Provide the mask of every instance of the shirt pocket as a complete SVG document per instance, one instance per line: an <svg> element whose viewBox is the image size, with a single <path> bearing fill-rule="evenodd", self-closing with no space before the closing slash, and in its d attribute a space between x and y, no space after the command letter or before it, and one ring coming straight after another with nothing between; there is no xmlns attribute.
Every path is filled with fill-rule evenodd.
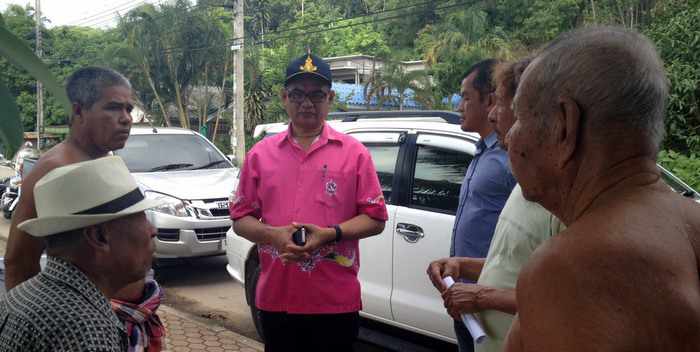
<svg viewBox="0 0 700 352"><path fill-rule="evenodd" d="M323 225L328 226L334 225L346 220L348 217L347 213L349 208L354 204L354 194L350 192L355 186L347 184L351 178L340 172L326 171L322 171L320 179L321 180L320 189L316 195L316 200L323 211L323 217L326 223Z"/></svg>

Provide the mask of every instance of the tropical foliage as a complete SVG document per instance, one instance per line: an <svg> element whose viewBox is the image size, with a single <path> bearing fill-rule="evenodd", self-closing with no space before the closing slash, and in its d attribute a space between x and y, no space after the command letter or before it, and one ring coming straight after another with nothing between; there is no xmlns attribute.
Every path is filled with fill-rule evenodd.
<svg viewBox="0 0 700 352"><path fill-rule="evenodd" d="M6 27L2 17L0 17L0 57L5 58L3 63L9 69L9 64L24 71L29 75L43 82L47 90L53 94L66 111L71 111L71 106L63 88L55 79L47 67L33 52L26 44ZM5 154L12 155L22 142L22 134L23 130L19 110L13 94L6 83L0 81L0 108L5 114L0 121L0 139L5 147Z"/></svg>

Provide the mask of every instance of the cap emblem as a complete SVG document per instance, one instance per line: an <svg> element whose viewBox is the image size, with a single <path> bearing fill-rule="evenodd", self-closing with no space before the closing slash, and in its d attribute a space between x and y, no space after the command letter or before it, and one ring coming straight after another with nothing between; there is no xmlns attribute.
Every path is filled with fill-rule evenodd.
<svg viewBox="0 0 700 352"><path fill-rule="evenodd" d="M315 66L314 67L313 61L310 55L309 55L305 61L304 65L303 65L299 67L301 71L311 73L315 72L319 69Z"/></svg>

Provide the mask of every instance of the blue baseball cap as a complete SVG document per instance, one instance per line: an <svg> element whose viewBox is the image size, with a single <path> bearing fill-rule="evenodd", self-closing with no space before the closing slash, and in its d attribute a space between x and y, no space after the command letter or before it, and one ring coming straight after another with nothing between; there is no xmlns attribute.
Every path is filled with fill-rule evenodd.
<svg viewBox="0 0 700 352"><path fill-rule="evenodd" d="M321 58L309 53L308 53L290 62L290 63L287 67L286 72L285 87L292 81L299 79L308 77L317 79L322 81L332 87L332 76L330 68L330 65Z"/></svg>

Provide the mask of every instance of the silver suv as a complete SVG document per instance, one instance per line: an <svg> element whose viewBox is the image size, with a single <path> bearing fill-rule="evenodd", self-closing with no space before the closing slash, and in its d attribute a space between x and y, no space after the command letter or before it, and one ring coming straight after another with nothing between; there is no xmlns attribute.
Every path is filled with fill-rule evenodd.
<svg viewBox="0 0 700 352"><path fill-rule="evenodd" d="M187 129L172 128L134 127L124 148L114 153L122 157L147 198L159 198L167 200L167 204L147 212L148 218L157 229L155 257L162 258L195 257L223 254L222 241L231 225L228 207L228 198L237 185L238 169L234 167L228 158L210 142L198 133Z"/></svg>

